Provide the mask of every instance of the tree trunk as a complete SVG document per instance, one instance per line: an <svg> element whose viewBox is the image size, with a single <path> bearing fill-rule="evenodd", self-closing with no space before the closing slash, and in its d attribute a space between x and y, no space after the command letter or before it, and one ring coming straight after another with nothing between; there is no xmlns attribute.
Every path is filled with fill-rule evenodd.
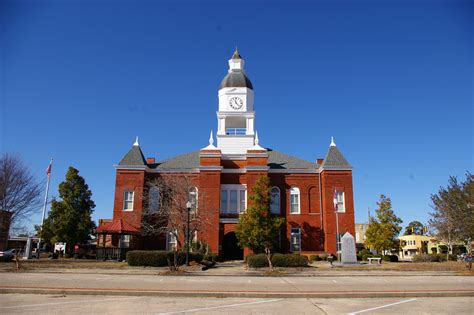
<svg viewBox="0 0 474 315"><path fill-rule="evenodd" d="M269 270L272 271L274 271L273 266L271 260L272 256L270 248L266 247L265 248L265 252L268 262L269 266Z"/></svg>

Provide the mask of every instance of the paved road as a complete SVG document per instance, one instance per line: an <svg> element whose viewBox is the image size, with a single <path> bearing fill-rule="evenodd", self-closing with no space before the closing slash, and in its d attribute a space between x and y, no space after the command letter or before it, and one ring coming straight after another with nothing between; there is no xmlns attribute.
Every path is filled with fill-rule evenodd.
<svg viewBox="0 0 474 315"><path fill-rule="evenodd" d="M280 299L230 298L223 299L215 298L178 298L156 297L92 296L39 295L19 294L5 294L0 296L0 314L123 314L256 314L405 314L472 314L474 309L474 298L469 297L449 298L395 298L373 299Z"/></svg>
<svg viewBox="0 0 474 315"><path fill-rule="evenodd" d="M259 277L239 276L233 277L211 276L169 276L147 275L111 275L89 274L39 273L0 273L0 292L11 292L12 288L16 294L22 288L30 289L29 293L37 293L33 289L56 289L50 292L92 291L98 294L112 294L125 295L131 293L142 295L193 295L198 294L210 296L283 297L290 295L304 297L319 297L325 294L330 294L341 297L354 295L371 297L388 292L400 294L390 296L421 296L415 293L429 293L436 294L441 293L462 294L474 296L474 277L466 276L413 276L409 277L399 276L386 277L380 276L325 277Z"/></svg>

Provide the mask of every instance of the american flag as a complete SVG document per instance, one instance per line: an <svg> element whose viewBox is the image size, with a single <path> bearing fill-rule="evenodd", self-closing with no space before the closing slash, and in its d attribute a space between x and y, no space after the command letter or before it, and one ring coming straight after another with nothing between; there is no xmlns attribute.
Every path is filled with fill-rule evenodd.
<svg viewBox="0 0 474 315"><path fill-rule="evenodd" d="M48 177L50 177L52 168L52 158L50 162L50 163L46 170L46 173Z"/></svg>
<svg viewBox="0 0 474 315"><path fill-rule="evenodd" d="M338 210L338 206L337 193L335 189L334 191L333 202L334 206L334 210L337 212Z"/></svg>

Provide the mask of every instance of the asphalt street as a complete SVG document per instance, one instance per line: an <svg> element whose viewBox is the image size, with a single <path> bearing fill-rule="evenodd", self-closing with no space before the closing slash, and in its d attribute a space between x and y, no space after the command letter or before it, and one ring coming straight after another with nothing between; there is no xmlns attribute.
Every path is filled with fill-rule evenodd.
<svg viewBox="0 0 474 315"><path fill-rule="evenodd" d="M111 296L89 296L10 294L1 294L0 299L0 314L145 314L406 314L474 314L474 298L470 297L438 298L419 298L345 299L282 299L230 298L186 298Z"/></svg>
<svg viewBox="0 0 474 315"><path fill-rule="evenodd" d="M474 296L474 277L468 276L365 276L288 277L222 276L180 276L134 275L72 274L64 273L0 273L0 292L7 293L21 293L13 290L27 290L23 293L40 293L32 290L47 290L56 289L48 293L71 292L67 290L90 291L96 294L107 294L114 293L118 295L136 294L141 295L164 295L175 296L179 294L196 296L231 297L285 297L285 294L303 297L320 297L312 294L329 294L343 296L353 294L366 294L360 296L373 297L387 292L398 293L447 293Z"/></svg>

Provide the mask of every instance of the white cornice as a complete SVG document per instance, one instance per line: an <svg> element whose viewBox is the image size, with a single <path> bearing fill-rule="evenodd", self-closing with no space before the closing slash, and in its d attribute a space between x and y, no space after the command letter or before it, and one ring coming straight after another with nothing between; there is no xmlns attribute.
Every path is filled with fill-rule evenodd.
<svg viewBox="0 0 474 315"><path fill-rule="evenodd" d="M320 168L322 170L320 171L329 170L335 170L346 171L350 171L354 168L350 167L344 167L340 168L342 167L330 166L328 166L324 167L324 166Z"/></svg>
<svg viewBox="0 0 474 315"><path fill-rule="evenodd" d="M237 218L220 218L219 221L221 223L238 223L239 221L239 219Z"/></svg>
<svg viewBox="0 0 474 315"><path fill-rule="evenodd" d="M148 167L144 165L145 166L133 166L121 165L115 164L114 167L115 169L120 170L147 170Z"/></svg>
<svg viewBox="0 0 474 315"><path fill-rule="evenodd" d="M320 170L318 169L271 169L270 168L269 173L276 173L295 174L315 174L320 173Z"/></svg>
<svg viewBox="0 0 474 315"><path fill-rule="evenodd" d="M225 167L222 171L222 173L236 173L238 174L245 173L248 171L244 168L232 169L225 169Z"/></svg>
<svg viewBox="0 0 474 315"><path fill-rule="evenodd" d="M206 152L200 151L200 152L199 156L202 157L220 157L223 155L220 153Z"/></svg>
<svg viewBox="0 0 474 315"><path fill-rule="evenodd" d="M201 171L222 171L223 169L223 167L221 166L200 166L199 169Z"/></svg>
<svg viewBox="0 0 474 315"><path fill-rule="evenodd" d="M249 171L268 171L270 168L267 166L256 166L248 165L247 167L246 165L246 170Z"/></svg>

